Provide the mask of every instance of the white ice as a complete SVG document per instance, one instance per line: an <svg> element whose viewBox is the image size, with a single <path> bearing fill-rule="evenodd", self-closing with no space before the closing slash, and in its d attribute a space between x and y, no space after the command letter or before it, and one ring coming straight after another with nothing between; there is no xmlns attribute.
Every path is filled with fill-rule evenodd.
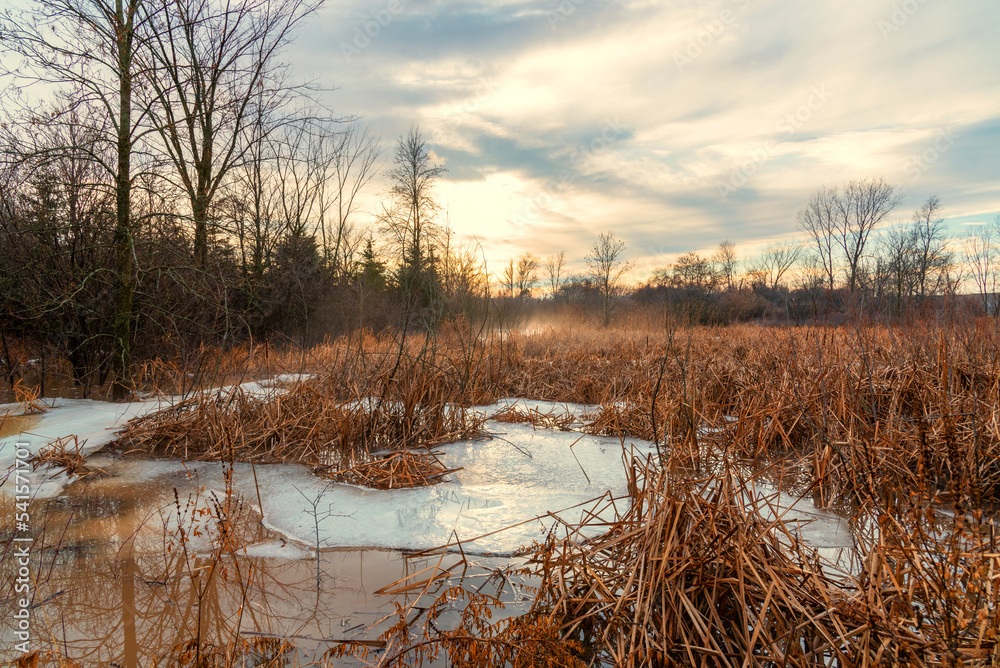
<svg viewBox="0 0 1000 668"><path fill-rule="evenodd" d="M569 523L579 521L588 501L610 495L621 496L627 492L623 455L654 455L656 446L645 440L595 436L489 421L486 426L494 438L483 441L465 441L439 447L445 466L461 469L442 484L422 488L383 491L329 482L300 465L235 465L234 488L250 503L261 508L264 524L300 547L287 553L290 558L302 558L301 549L363 547L421 550L460 540L465 551L477 554L510 554L544 536L556 521L549 513L560 513ZM53 439L76 434L88 453L109 442L128 419L164 405L156 402L117 404L79 400L59 400L23 438L33 451ZM99 463L126 483L163 478L178 486L180 494L199 493L224 490L223 464L215 462L187 462L188 477L175 475L182 469L177 462L115 461L101 455ZM798 503L791 513L798 519L811 520L800 531L807 543L826 548L851 545L847 526L837 515ZM537 401L505 400L491 407L478 407L490 415L517 401L519 407L584 415L589 407ZM42 483L37 496L57 495L68 482L63 474ZM9 437L0 450L0 467L13 463L13 441L20 439ZM269 544L254 548L263 556L285 552ZM174 500L172 492L160 501L167 506Z"/></svg>
<svg viewBox="0 0 1000 668"><path fill-rule="evenodd" d="M80 454L89 455L116 439L116 434L130 419L166 408L180 401L182 397L166 397L127 403L115 403L85 399L58 398L45 400L48 410L37 417L38 421L25 431L0 438L0 471L5 472L0 480L4 480L14 466L17 449L23 449L33 455L45 446L60 438L75 436L77 441L66 446L72 451L78 443ZM71 481L61 470L41 469L32 474L32 495L36 498L50 498L59 495ZM285 391L282 386L309 377L301 375L287 375L265 380L244 383L238 386L240 390L255 396L266 396ZM18 404L0 404L0 415L18 415ZM2 484L0 493L13 494L12 485ZM233 386L211 391L222 392L233 391Z"/></svg>

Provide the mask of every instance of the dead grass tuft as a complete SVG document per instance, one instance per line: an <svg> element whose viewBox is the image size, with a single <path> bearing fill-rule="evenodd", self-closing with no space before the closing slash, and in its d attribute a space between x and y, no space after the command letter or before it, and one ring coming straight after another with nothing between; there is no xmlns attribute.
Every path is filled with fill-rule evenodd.
<svg viewBox="0 0 1000 668"><path fill-rule="evenodd" d="M503 423L529 423L535 428L553 429L563 431L572 431L578 421L575 416L567 412L556 409L549 411L541 411L535 408L528 408L525 412L519 409L515 403L493 414L489 419Z"/></svg>
<svg viewBox="0 0 1000 668"><path fill-rule="evenodd" d="M446 468L438 458L439 452L403 450L365 462L359 463L345 469L335 470L331 467L318 467L317 471L334 481L364 486L382 490L422 487L442 482L444 477L461 469Z"/></svg>
<svg viewBox="0 0 1000 668"><path fill-rule="evenodd" d="M94 468L86 466L86 458L80 451L82 444L74 434L54 441L39 449L37 453L27 460L32 464L33 470L41 466L49 466L64 469L68 476L72 477L81 478L96 476L108 476L107 472L99 468ZM72 450L68 449L72 443Z"/></svg>
<svg viewBox="0 0 1000 668"><path fill-rule="evenodd" d="M130 421L116 445L129 452L189 459L251 461L262 463L293 462L315 465L330 465L375 451L431 446L456 440L482 437L482 421L456 407L374 400L340 401L320 382L307 382L296 385L286 392L263 397L253 395L238 387L218 393L193 397L165 410Z"/></svg>
<svg viewBox="0 0 1000 668"><path fill-rule="evenodd" d="M26 386L22 379L18 379L15 383L12 389L14 394L15 400L19 405L21 410L21 414L26 415L40 414L45 412L49 409L40 398L40 388L36 386Z"/></svg>

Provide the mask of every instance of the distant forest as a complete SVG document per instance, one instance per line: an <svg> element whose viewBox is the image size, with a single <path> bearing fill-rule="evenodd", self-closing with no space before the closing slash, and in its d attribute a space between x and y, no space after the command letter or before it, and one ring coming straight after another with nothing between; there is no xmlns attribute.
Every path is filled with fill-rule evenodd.
<svg viewBox="0 0 1000 668"><path fill-rule="evenodd" d="M319 88L297 83L283 56L297 29L321 4L314 0L122 0L56 0L9 12L0 21L3 110L0 145L0 370L13 385L19 349L66 360L76 381L91 387L111 383L116 399L128 395L131 370L138 360L177 357L204 346L223 348L257 340L304 346L357 329L432 330L446 319L509 325L560 317L585 318L607 326L629 308L662 313L687 323L721 325L738 321L835 322L858 315L893 321L929 311L994 315L1000 218L960 239L948 237L938 198L930 196L905 225L888 224L901 202L899 188L878 178L818 189L796 214L801 237L743 258L734 243L724 240L709 257L690 251L640 284L626 283L628 249L610 230L595 238L581 275L567 275L565 252L543 258L526 253L499 267L488 266L479 247L455 241L433 187L444 174L417 126L396 140L392 154L382 155L381 139L357 119L337 116L317 103ZM380 174L389 185L376 212L362 212L360 204ZM360 224L361 213L374 214L374 224Z"/></svg>

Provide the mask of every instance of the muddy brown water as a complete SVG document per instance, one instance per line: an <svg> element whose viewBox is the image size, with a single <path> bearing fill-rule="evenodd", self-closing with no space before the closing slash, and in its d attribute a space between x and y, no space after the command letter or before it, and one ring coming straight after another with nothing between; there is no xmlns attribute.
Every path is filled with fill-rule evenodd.
<svg viewBox="0 0 1000 668"><path fill-rule="evenodd" d="M377 591L421 570L457 563L458 556L411 559L396 551L365 549L314 550L287 542L263 526L254 508L233 503L226 516L231 518L233 551L220 555L209 502L199 504L181 491L173 501L179 479L166 478L153 483L125 484L110 476L80 480L56 498L32 501L31 578L33 582L30 649L57 653L85 665L151 666L200 635L202 647L231 645L236 637L251 641L269 638L287 640L294 648L281 665L303 665L317 661L340 640L374 640L394 622L395 603L408 606L420 592L390 596ZM14 610L13 525L6 521L0 527L4 551L2 565L3 608ZM0 659L11 660L19 656L12 614L6 613L0 625ZM507 563L504 559L474 558L464 575L473 582ZM2 493L0 511L4 519L14 517L14 499ZM328 665L361 665L348 658ZM178 515L188 538L179 540Z"/></svg>
<svg viewBox="0 0 1000 668"><path fill-rule="evenodd" d="M37 414L27 415L15 415L6 413L0 409L0 439L18 435L31 430L41 420L41 415Z"/></svg>

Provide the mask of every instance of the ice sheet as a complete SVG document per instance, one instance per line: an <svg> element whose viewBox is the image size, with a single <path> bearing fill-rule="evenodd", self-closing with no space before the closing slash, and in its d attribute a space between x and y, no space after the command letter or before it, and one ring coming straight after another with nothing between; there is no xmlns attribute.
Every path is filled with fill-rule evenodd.
<svg viewBox="0 0 1000 668"><path fill-rule="evenodd" d="M19 446L33 454L52 441L69 436L76 436L76 441L80 446L80 453L86 455L99 449L114 440L117 433L130 419L166 408L180 401L183 397L167 397L127 403L116 403L86 399L55 398L45 400L50 409L38 416L38 421L24 432L0 438L0 467L5 479L15 462L15 451ZM59 495L70 482L64 472L50 468L43 468L31 473L32 491L34 498L49 498ZM285 391L281 385L306 379L304 375L283 375L268 380L247 382L238 386L242 390L255 396L266 396ZM0 413L17 414L18 404L2 404ZM11 485L0 485L0 493L12 494ZM228 392L237 386L228 386L209 392Z"/></svg>
<svg viewBox="0 0 1000 668"><path fill-rule="evenodd" d="M560 511L568 522L578 522L583 511L579 505L606 495L622 495L627 491L623 455L650 455L656 452L652 442L542 429L528 424L487 422L492 440L459 442L439 447L445 466L461 469L442 484L423 488L385 491L329 482L300 465L235 465L234 489L253 505L260 506L264 524L304 549L362 547L420 550L459 540L468 553L510 555L535 540L543 539L556 520L548 514ZM54 439L76 433L88 453L109 442L127 420L168 404L155 401L118 404L85 400L60 399L23 440L31 452ZM140 482L187 471L174 479L182 496L196 492L205 495L224 488L223 464L215 462L119 461L100 455L90 463L111 471L124 483ZM847 525L837 516L782 496L778 505L794 507L788 517L811 521L800 530L807 543L829 549L851 544ZM536 401L509 399L477 409L490 415L516 402L523 409L585 414L591 407ZM64 474L37 481L37 497L57 495L68 482ZM13 463L13 438L7 438L0 452L0 467ZM257 546L255 550L280 553L274 546ZM265 389L258 383L243 386L252 392ZM301 553L289 550L290 558L302 558Z"/></svg>

